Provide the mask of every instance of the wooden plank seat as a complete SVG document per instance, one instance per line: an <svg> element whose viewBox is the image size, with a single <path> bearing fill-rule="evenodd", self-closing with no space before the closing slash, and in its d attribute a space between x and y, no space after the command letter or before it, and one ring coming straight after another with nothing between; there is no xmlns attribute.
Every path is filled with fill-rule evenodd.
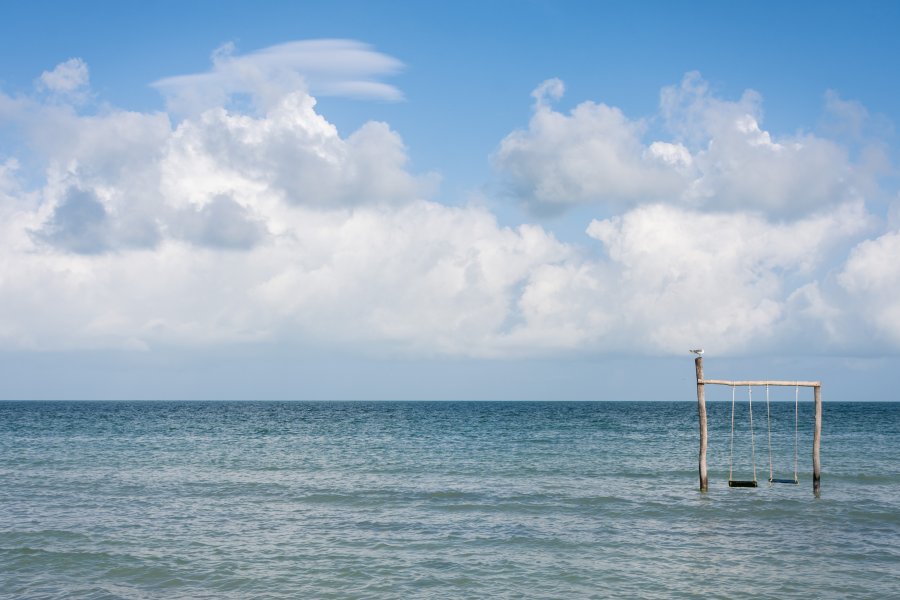
<svg viewBox="0 0 900 600"><path fill-rule="evenodd" d="M758 482L755 480L729 480L728 483L729 487L758 487Z"/></svg>

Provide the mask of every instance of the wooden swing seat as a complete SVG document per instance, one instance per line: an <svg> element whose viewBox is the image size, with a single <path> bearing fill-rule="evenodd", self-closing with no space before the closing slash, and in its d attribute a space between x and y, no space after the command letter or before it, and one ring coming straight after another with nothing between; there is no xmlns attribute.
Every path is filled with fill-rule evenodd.
<svg viewBox="0 0 900 600"><path fill-rule="evenodd" d="M728 487L758 487L758 482L755 480L728 480Z"/></svg>
<svg viewBox="0 0 900 600"><path fill-rule="evenodd" d="M799 484L799 480L796 479L770 478L768 483L776 484L774 483L785 484Z"/></svg>

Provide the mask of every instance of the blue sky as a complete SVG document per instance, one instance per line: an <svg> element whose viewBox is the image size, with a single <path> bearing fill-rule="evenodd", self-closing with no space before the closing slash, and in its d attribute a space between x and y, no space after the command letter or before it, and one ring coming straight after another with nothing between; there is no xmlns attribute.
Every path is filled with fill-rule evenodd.
<svg viewBox="0 0 900 600"><path fill-rule="evenodd" d="M897 3L809 3L499 2L163 2L23 3L6 8L0 29L0 291L3 397L24 398L668 399L691 395L689 346L704 345L715 376L822 378L835 399L885 399L893 392L900 344L900 188L897 141ZM862 377L864 398L853 394Z"/></svg>

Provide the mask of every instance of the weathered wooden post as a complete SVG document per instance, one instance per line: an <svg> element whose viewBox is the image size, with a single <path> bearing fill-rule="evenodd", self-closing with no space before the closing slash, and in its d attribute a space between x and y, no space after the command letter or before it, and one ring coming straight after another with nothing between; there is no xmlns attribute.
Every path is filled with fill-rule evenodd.
<svg viewBox="0 0 900 600"><path fill-rule="evenodd" d="M707 416L705 402L705 396L703 378L703 368L702 357L698 356L695 360L697 387L698 409L700 433L699 468L700 491L704 492L708 491L707 461L706 458L708 438L707 435Z"/></svg>
<svg viewBox="0 0 900 600"><path fill-rule="evenodd" d="M821 428L822 420L821 385L815 385L814 390L815 414L815 420L813 444L813 489L816 497L820 496L820 473L821 469L820 458Z"/></svg>

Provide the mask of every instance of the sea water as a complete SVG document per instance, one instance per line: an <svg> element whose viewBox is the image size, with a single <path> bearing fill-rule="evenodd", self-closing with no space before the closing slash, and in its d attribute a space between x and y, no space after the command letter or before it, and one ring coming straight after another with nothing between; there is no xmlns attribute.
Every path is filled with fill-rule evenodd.
<svg viewBox="0 0 900 600"><path fill-rule="evenodd" d="M710 402L709 493L697 492L697 403L421 402L0 402L0 596L11 598L603 598L622 596L650 598L887 598L900 596L900 403L825 403L822 442L822 494L814 498L811 480L812 405L800 403L796 434L799 485L767 485L771 461L774 477L793 478L795 463L794 402L772 403L767 420L765 403L754 401L752 438L746 403L737 403L732 451L731 402ZM752 478L755 464L759 488L728 489L729 468L735 478Z"/></svg>

